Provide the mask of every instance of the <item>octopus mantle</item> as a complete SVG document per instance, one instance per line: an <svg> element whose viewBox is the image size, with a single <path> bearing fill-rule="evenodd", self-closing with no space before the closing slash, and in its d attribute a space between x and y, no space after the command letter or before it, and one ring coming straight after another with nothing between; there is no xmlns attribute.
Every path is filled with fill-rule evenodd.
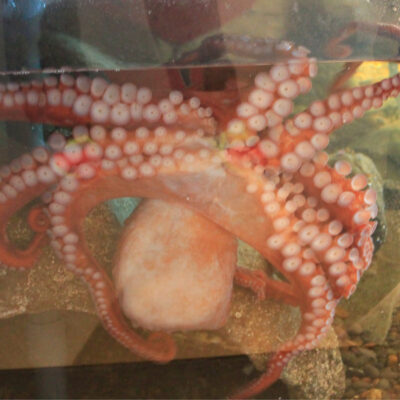
<svg viewBox="0 0 400 400"><path fill-rule="evenodd" d="M260 299L270 297L301 308L302 323L296 337L280 346L268 364L266 373L236 396L251 397L275 381L290 358L301 350L313 348L331 325L337 302L353 293L362 274L370 264L374 249L371 236L376 226L376 195L363 175L351 173L351 165L338 160L333 168L328 165L325 150L331 132L373 107L379 107L388 96L398 96L400 84L398 75L375 84L335 93L291 118L293 99L311 88L311 79L316 73L316 61L308 58L307 51L288 42L258 41L257 45L287 59L271 67L246 72L247 83L219 92L172 91L165 96L131 83L111 84L100 78L65 75L44 78L44 82L10 83L0 89L0 118L74 126L69 139L56 131L48 140L48 147L39 147L0 169L0 221L3 231L0 243L0 262L12 268L33 267L47 241L69 270L80 276L89 286L100 318L108 332L122 344L140 356L159 362L167 362L175 356L175 345L167 332L154 332L147 339L137 335L124 317L121 309L139 325L165 330L219 327L225 322L233 281L253 290ZM163 252L181 248L186 264L194 266L187 272L193 289L204 288L204 295L191 299L205 309L203 319L190 323L168 324L168 309L157 321L145 319L136 305L146 298L136 295L142 286L131 276L141 276L147 264L157 263L158 254L137 255L153 241L151 234L146 246L132 246L131 239L148 235L152 230L144 218L128 223L115 262L116 288L89 250L83 230L84 218L96 204L113 198L130 196L159 199L159 209L171 214L177 204L187 209L178 222L184 232L168 240L168 230L159 242ZM236 267L234 237L242 239L260 252L285 278L280 281ZM39 196L43 202L32 207L28 221L36 235L26 250L17 249L8 239L6 228L10 216ZM179 258L173 250L165 263L171 266L169 284L176 282L178 289L168 292L182 303L185 282L179 282ZM214 275L196 262L201 255L190 240L208 235L210 264L215 270ZM150 295L151 307L162 307L163 295L154 302ZM159 227L166 228L170 222L160 214ZM243 43L237 38L230 43L243 50ZM207 301L207 295L215 297L215 301ZM163 278L158 274L146 280ZM215 282L210 282L208 276L215 276ZM194 226L192 216L198 216Z"/></svg>

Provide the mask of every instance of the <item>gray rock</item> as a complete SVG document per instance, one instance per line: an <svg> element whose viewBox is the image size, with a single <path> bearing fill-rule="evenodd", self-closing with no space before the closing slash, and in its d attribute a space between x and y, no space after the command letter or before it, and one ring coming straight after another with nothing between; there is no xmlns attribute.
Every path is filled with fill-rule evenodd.
<svg viewBox="0 0 400 400"><path fill-rule="evenodd" d="M344 398L346 399L351 399L358 393L353 389L349 389L345 391Z"/></svg>
<svg viewBox="0 0 400 400"><path fill-rule="evenodd" d="M353 388L360 390L366 390L370 388L371 387L371 383L363 381L364 380L360 380L358 381L353 383Z"/></svg>
<svg viewBox="0 0 400 400"><path fill-rule="evenodd" d="M388 367L384 369L381 374L382 378L390 379L394 379L398 377L399 375L399 373L395 371L391 370L392 369Z"/></svg>
<svg viewBox="0 0 400 400"><path fill-rule="evenodd" d="M362 347L358 348L358 353L362 354L364 356L375 361L377 360L377 356L375 352L372 350L368 348L365 348Z"/></svg>
<svg viewBox="0 0 400 400"><path fill-rule="evenodd" d="M346 364L347 365L352 367L356 367L358 366L358 362L357 355L353 352L349 350L343 350L342 352L342 356L343 360Z"/></svg>
<svg viewBox="0 0 400 400"><path fill-rule="evenodd" d="M347 367L346 369L347 373L353 376L361 378L365 377L365 373L363 369L356 367Z"/></svg>
<svg viewBox="0 0 400 400"><path fill-rule="evenodd" d="M399 303L400 299L400 282L396 287L386 294L386 296L374 307L369 310L363 317L359 319L359 324L364 327L365 333L365 338L363 335L364 341L373 341L380 344L383 342L392 324L392 317L393 311Z"/></svg>
<svg viewBox="0 0 400 400"><path fill-rule="evenodd" d="M391 210L398 210L400 207L399 197L400 189L400 184L397 180L391 179L386 179L384 183L384 191L385 205L386 209Z"/></svg>
<svg viewBox="0 0 400 400"><path fill-rule="evenodd" d="M363 333L363 328L360 323L355 322L357 323L352 324L347 330L350 335L358 336L359 335Z"/></svg>
<svg viewBox="0 0 400 400"><path fill-rule="evenodd" d="M380 389L387 390L391 388L391 385L388 379L384 378L382 379L381 379L377 385Z"/></svg>
<svg viewBox="0 0 400 400"><path fill-rule="evenodd" d="M377 378L380 376L380 372L379 371L376 367L371 364L366 364L364 368L364 371L367 376L373 379Z"/></svg>

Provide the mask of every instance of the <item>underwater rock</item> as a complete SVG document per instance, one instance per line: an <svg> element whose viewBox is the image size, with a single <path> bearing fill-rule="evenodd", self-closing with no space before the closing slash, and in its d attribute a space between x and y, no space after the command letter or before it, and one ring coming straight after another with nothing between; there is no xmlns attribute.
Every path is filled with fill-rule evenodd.
<svg viewBox="0 0 400 400"><path fill-rule="evenodd" d="M35 267L24 271L14 271L0 267L0 321L0 351L2 355L0 368L6 369L15 368L37 368L73 364L77 354L98 325L95 308L86 286L80 279L65 268L63 262L58 259L51 248L47 246ZM86 226L88 242L105 268L110 269L116 235L119 231L119 224L106 205L99 205L86 218ZM27 226L23 210L10 221L8 232L14 243L23 247L30 241L32 233Z"/></svg>
<svg viewBox="0 0 400 400"><path fill-rule="evenodd" d="M370 341L380 344L383 343L392 324L392 315L395 308L399 306L400 300L400 282L396 287L389 292L383 299L364 316L358 320L358 324L363 328L363 336Z"/></svg>
<svg viewBox="0 0 400 400"><path fill-rule="evenodd" d="M341 357L337 338L333 329L331 329L321 343L318 348L301 354L289 364L284 373L282 378L289 388L290 398L295 399L341 398L345 388L345 372Z"/></svg>
<svg viewBox="0 0 400 400"><path fill-rule="evenodd" d="M396 210L400 209L400 201L399 203L400 195L400 182L394 179L387 179L384 183L384 188L385 208L388 210Z"/></svg>
<svg viewBox="0 0 400 400"><path fill-rule="evenodd" d="M320 343L317 348L309 351L303 352L291 360L285 369L281 377L287 386L290 395L290 399L315 399L342 398L345 388L345 373L336 335L332 328ZM261 370L265 369L267 354L252 355L251 358L257 368Z"/></svg>
<svg viewBox="0 0 400 400"><path fill-rule="evenodd" d="M258 252L248 244L238 239L237 262L238 266L243 266L248 269L252 270L261 269L270 274L276 273L272 265Z"/></svg>
<svg viewBox="0 0 400 400"><path fill-rule="evenodd" d="M391 324L392 313L399 303L400 295L400 267L399 269L400 249L398 244L398 240L400 233L400 214L398 210L387 210L386 214L388 226L387 230L388 234L385 242L380 249L374 256L373 262L362 278L355 293L350 300L341 302L341 306L350 313L351 317L344 322L348 331L356 323L362 326L363 336L377 343L383 343Z"/></svg>
<svg viewBox="0 0 400 400"><path fill-rule="evenodd" d="M288 387L291 399L305 399L342 398L345 388L345 372L341 357L337 338L332 328L316 349L302 353L290 362L281 377Z"/></svg>

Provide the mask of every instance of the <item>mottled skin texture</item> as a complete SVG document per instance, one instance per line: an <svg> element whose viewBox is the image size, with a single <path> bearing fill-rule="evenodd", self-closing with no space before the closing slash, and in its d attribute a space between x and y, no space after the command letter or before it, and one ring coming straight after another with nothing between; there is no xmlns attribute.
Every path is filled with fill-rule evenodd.
<svg viewBox="0 0 400 400"><path fill-rule="evenodd" d="M399 95L400 79L396 76L373 85L343 91L311 104L309 108L291 118L293 99L311 89L311 79L317 73L315 60L308 58L307 50L287 42L259 39L213 37L205 45L252 54L264 53L282 61L270 67L247 69L237 88L226 80L226 89L218 91L161 93L129 83L110 84L99 78L63 75L21 85L14 83L0 88L0 118L74 126L70 139L55 132L49 139L47 148L38 148L0 169L0 221L3 231L0 240L0 262L15 269L33 267L47 241L69 269L82 278L90 289L103 325L117 341L140 356L158 362L167 362L174 357L176 350L172 339L165 331L200 326L217 327L224 320L232 283L235 254L234 238L239 238L258 250L285 278L285 282L238 268L234 278L237 283L254 290L260 300L268 297L300 307L303 321L296 336L279 347L260 378L238 393L234 397L253 397L278 379L285 364L299 351L313 348L331 325L337 302L353 293L362 274L370 264L373 253L372 234L376 226L376 195L363 175L351 175L351 165L339 160L333 168L327 165L326 149L332 131L374 107L379 107L386 98ZM127 226L116 257L117 290L88 247L83 228L85 217L96 204L118 197L140 197L165 200L151 219L140 213ZM143 287L132 276L155 267L169 277L165 290L178 286L180 291L169 298L172 304L179 303L188 283L192 285L194 300L200 305L193 310L193 325L184 327L185 321L168 321L168 312L157 307L167 299L138 294ZM25 251L18 250L8 238L5 228L10 216L32 200L41 196L44 203L31 211L28 221L36 236ZM122 307L135 323L162 329L144 338L136 334L122 312L118 297L122 298ZM169 245L172 215L178 210L175 223L182 226L175 242ZM145 285L160 285L162 273L150 277L146 272ZM149 303L159 314L156 320L143 319ZM222 307L206 298L214 293L215 283L219 287L215 294ZM211 241L209 255L201 254L205 241ZM193 269L182 272L183 266L193 263ZM192 283L205 290L196 294ZM147 303L142 309L130 301ZM133 287L126 294L125 282ZM165 237L152 239L164 231ZM211 274L216 282L206 282ZM152 251L152 246L158 246L159 252ZM205 314L201 305L206 301ZM168 210L157 218L162 209ZM190 208L194 214L181 208Z"/></svg>
<svg viewBox="0 0 400 400"><path fill-rule="evenodd" d="M229 312L229 308L233 286L233 277L236 266L236 255L237 243L235 237L202 216L181 205L160 200L147 200L141 204L125 227L113 273L118 298L125 315L140 326L152 330L163 330L167 331L205 329L217 329L225 325Z"/></svg>

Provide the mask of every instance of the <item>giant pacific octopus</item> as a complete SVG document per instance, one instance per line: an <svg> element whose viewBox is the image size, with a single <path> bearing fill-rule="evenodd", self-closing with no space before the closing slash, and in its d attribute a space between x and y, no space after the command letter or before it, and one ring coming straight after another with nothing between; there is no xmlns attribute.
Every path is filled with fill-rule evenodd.
<svg viewBox="0 0 400 400"><path fill-rule="evenodd" d="M71 137L54 132L44 147L38 147L1 168L0 199L0 260L4 266L20 270L34 267L46 243L50 244L67 269L81 277L88 285L104 328L119 342L140 357L163 363L174 358L176 347L169 333L177 330L216 329L224 324L228 316L233 282L253 290L259 299L272 298L300 308L303 322L294 338L280 346L270 359L265 374L233 396L239 398L250 397L260 392L277 380L288 361L301 350L314 348L330 327L338 301L353 294L361 276L371 263L374 249L372 236L377 224L376 195L363 174L352 174L351 164L339 160L331 168L325 150L333 130L362 116L368 109L380 107L386 98L397 96L400 89L399 75L380 82L335 93L293 116L293 99L311 89L311 80L317 73L316 60L309 57L306 49L285 41L259 40L253 43L246 38L228 38L241 51L271 54L282 61L246 71L247 82L214 91L174 90L160 94L155 81L154 88L136 86L142 82L117 85L98 77L74 76L64 73L25 83L10 82L0 87L0 118L8 120L18 120L73 127ZM89 250L83 228L86 215L96 204L119 197L137 197L148 198L126 223L115 258L112 281ZM281 280L236 266L237 237L247 242L264 256L281 274ZM9 239L6 228L11 216L29 203L33 204L27 217L34 236L27 249L17 248ZM129 322L153 331L147 338L137 335Z"/></svg>

